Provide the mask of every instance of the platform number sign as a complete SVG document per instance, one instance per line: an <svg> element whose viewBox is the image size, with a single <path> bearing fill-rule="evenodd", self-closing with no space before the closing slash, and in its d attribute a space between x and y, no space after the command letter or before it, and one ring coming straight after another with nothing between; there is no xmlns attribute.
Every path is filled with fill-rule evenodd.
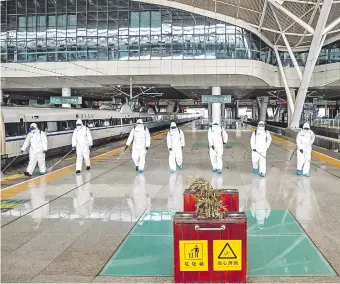
<svg viewBox="0 0 340 284"><path fill-rule="evenodd" d="M208 240L200 240L194 241L190 240L181 240L179 242L180 264L180 271L208 271Z"/></svg>
<svg viewBox="0 0 340 284"><path fill-rule="evenodd" d="M213 265L215 271L238 271L242 270L242 240L213 240Z"/></svg>

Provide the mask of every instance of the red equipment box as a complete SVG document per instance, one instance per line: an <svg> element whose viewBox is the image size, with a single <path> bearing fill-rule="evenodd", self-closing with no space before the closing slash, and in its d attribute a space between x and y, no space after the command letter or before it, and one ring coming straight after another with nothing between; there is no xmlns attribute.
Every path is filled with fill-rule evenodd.
<svg viewBox="0 0 340 284"><path fill-rule="evenodd" d="M173 220L174 232L174 277L176 283L194 283L201 282L224 283L244 283L247 279L247 219L244 212L232 213L225 213L225 219L197 219L195 214L189 213L177 212Z"/></svg>
<svg viewBox="0 0 340 284"><path fill-rule="evenodd" d="M222 201L222 205L226 207L227 211L232 212L238 212L239 210L239 193L237 189L222 189L221 192L220 197ZM191 193L189 189L186 189L184 193L184 212L196 212L196 199L195 197L196 193Z"/></svg>

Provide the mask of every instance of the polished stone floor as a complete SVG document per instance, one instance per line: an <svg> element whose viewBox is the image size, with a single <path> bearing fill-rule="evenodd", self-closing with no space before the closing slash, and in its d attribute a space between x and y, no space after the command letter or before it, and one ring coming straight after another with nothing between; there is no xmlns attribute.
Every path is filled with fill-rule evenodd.
<svg viewBox="0 0 340 284"><path fill-rule="evenodd" d="M159 274L143 274L149 277L115 276L102 276L109 264L115 261L122 267L134 264L144 266L148 263L169 261L169 255L163 251L171 251L172 238L168 230L172 216L171 212L181 210L183 206L182 193L192 179L199 176L209 179L215 188L238 188L240 195L240 208L248 213L249 246L263 253L254 261L249 251L249 261L254 263L253 273L249 270L250 282L328 282L339 283L340 261L340 169L314 159L310 178L299 177L295 175L296 156L292 156L294 145L274 139L267 156L267 177L261 178L252 174L251 155L249 148L250 131L244 130L229 131L229 140L224 153L224 170L222 176L212 173L206 144L208 132L195 129L194 123L184 127L186 140L184 155L184 169L171 176L168 165L168 154L164 136L154 139L147 157L146 172L141 175L136 173L128 153L116 164L117 155L108 155L94 161L91 171L76 175L73 169L67 168L43 177L5 189L8 204L14 204L10 210L1 210L1 282L32 282L36 283L63 282L108 282L173 282L171 267L155 264L150 271L160 270ZM142 255L141 251L148 243L157 248L160 259ZM153 219L165 218L168 222L151 222L147 227L143 214L151 214ZM124 244L130 242L129 250L136 248L133 252L124 251ZM324 273L307 273L324 267ZM279 272L269 273L270 268ZM255 240L251 235L258 236ZM136 256L131 260L132 253ZM305 275L320 275L309 277Z"/></svg>

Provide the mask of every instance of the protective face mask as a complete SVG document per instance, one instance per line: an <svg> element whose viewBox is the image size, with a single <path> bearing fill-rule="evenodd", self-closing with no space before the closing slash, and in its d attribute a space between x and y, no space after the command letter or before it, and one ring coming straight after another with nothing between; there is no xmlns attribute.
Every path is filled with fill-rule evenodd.
<svg viewBox="0 0 340 284"><path fill-rule="evenodd" d="M80 129L82 127L80 126L82 125L78 124L76 125L77 129Z"/></svg>

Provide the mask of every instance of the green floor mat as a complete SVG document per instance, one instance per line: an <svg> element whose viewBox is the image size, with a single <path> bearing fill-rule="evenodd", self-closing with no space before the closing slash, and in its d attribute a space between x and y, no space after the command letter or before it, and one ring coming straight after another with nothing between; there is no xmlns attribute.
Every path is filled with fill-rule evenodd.
<svg viewBox="0 0 340 284"><path fill-rule="evenodd" d="M262 210L246 212L248 219L248 276L333 276L337 274L304 232L288 210L272 210L263 223L255 218L261 219ZM176 212L170 211L146 211L134 228L102 270L100 275L125 276L173 276L173 247L172 218Z"/></svg>

